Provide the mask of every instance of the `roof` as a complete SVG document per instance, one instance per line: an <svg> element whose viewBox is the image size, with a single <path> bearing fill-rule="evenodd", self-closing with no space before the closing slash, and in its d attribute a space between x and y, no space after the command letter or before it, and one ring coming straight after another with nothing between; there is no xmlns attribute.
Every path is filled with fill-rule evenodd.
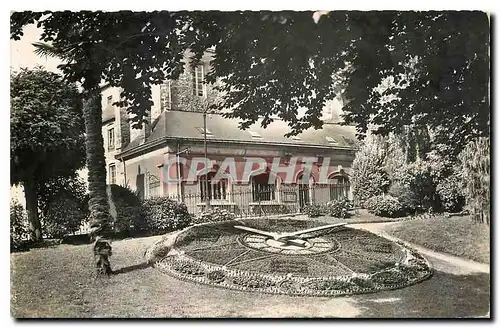
<svg viewBox="0 0 500 328"><path fill-rule="evenodd" d="M104 109L104 110L102 114L102 121L103 123L115 119L115 109L113 106L109 105Z"/></svg>
<svg viewBox="0 0 500 328"><path fill-rule="evenodd" d="M355 128L351 126L344 126L337 124L324 124L322 129L316 130L312 128L303 132L296 137L284 137L290 130L287 123L281 120L275 120L266 128L262 128L259 121L252 125L246 130L239 129L239 120L226 118L219 114L207 114L207 139L211 141L238 142L258 144L276 144L294 146L311 146L339 148L354 148L355 139ZM123 149L122 153L128 152L139 146L153 144L162 139L178 139L203 140L203 113L180 111L166 111L161 114L152 126L152 132L145 142L140 135Z"/></svg>

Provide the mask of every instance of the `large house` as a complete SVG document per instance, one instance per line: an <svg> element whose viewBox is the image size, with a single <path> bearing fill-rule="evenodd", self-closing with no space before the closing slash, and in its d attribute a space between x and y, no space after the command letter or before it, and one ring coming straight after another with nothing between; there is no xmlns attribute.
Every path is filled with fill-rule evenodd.
<svg viewBox="0 0 500 328"><path fill-rule="evenodd" d="M184 201L192 213L200 210L207 204L228 208L239 213L253 213L257 211L295 211L312 202L325 202L343 196L351 196L349 181L350 168L354 157L355 139L355 128L339 124L340 103L325 107L324 126L321 130L310 129L297 136L288 138L283 136L290 130L285 122L276 120L264 129L257 123L246 130L239 130L237 120L224 118L221 114L207 114L204 121L203 107L197 113L185 102L179 101L182 86L193 98L206 96L209 91L203 81L204 75L209 68L210 53L202 59L202 64L193 71L186 73L193 83L183 84L173 81L152 87L153 106L150 110L150 122L141 129L132 129L127 122L127 111L112 104L120 98L120 89L107 86L102 88L103 112L103 127L108 183L127 186L137 191L140 197L169 196ZM268 163L265 168L254 174L241 175L249 161L258 158ZM218 170L229 162L236 174L228 174L221 179L214 179ZM205 156L204 141L206 137L207 157L209 161L203 170L198 170L196 160ZM325 185L324 177L329 177L329 183ZM304 170L309 170L304 180ZM278 165L273 168L273 160Z"/></svg>

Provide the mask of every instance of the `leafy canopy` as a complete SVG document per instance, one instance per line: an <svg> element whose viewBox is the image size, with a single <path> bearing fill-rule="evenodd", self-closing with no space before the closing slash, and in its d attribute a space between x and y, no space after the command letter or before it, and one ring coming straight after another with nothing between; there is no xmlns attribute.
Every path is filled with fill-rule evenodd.
<svg viewBox="0 0 500 328"><path fill-rule="evenodd" d="M16 184L33 179L40 184L59 176L69 176L84 165L85 156L81 97L75 85L64 82L58 74L45 71L39 68L32 70L24 69L11 73L11 114L10 119L11 131L11 184Z"/></svg>
<svg viewBox="0 0 500 328"><path fill-rule="evenodd" d="M224 93L220 107L232 109L226 116L242 119L243 129L263 118L262 125L266 126L277 116L290 123L292 135L310 127L322 127L321 111L326 101L341 96L344 100L345 124L355 124L360 135L364 135L368 128L373 126L376 133L387 134L408 125L428 125L444 143L464 144L475 136L489 134L489 19L485 13L468 11L444 12L363 12L331 11L315 22L312 12L124 12L113 13L94 12L14 13L11 17L11 38L18 38L25 24L35 22L44 29L42 40L67 50L67 56L73 60L62 68L71 81L84 81L84 86L94 86L102 79L114 86L122 86L123 105L137 115L134 122L140 126L151 103L150 85L160 83L166 78L177 78L183 70L181 60L188 48L194 53L192 65L196 64L206 49L216 48L208 82L221 81L219 88ZM297 116L299 108L307 108L304 117Z"/></svg>

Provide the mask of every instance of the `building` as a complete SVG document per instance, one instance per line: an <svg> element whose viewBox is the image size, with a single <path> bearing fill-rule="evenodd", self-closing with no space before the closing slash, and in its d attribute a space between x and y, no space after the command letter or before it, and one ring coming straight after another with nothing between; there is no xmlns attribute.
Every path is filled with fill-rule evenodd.
<svg viewBox="0 0 500 328"><path fill-rule="evenodd" d="M120 96L119 88L104 87L102 91L103 111L103 130L108 182L130 187L143 199L158 196L169 196L184 201L192 213L200 211L208 200L210 205L228 208L237 213L274 212L298 211L309 203L325 202L343 196L351 196L349 177L355 149L355 128L338 124L340 107L339 103L326 105L324 119L326 123L321 130L310 129L295 137L288 138L284 136L289 130L285 122L277 120L264 129L258 122L245 131L238 128L238 121L225 118L219 114L206 114L206 131L205 129L202 101L210 96L211 89L203 83L204 74L208 71L209 53L194 71L185 73L179 80L152 87L153 106L150 111L150 123L145 125L143 129L132 129L127 122L128 115L125 110L112 105ZM263 159L268 165L263 171L249 176L241 177L247 161L258 158ZM190 171L199 171L192 167L197 158L204 158L204 144L205 132L207 140L208 171L197 172L194 179L187 179ZM228 174L218 181L214 178L221 166L227 165L229 157L235 163L230 165L236 172L236 176ZM294 161L292 179L284 172L275 172L272 166L273 160L284 171L286 166L290 167L290 161ZM305 167L309 167L308 180L303 178ZM332 180L327 185L321 178L327 177ZM183 181L172 181L171 176Z"/></svg>

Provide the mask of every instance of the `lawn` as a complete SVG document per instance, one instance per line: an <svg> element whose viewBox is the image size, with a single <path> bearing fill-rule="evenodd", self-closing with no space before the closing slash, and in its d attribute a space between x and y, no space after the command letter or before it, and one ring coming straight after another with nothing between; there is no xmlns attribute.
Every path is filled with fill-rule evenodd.
<svg viewBox="0 0 500 328"><path fill-rule="evenodd" d="M385 231L387 233L403 240L423 246L437 251L446 253L484 263L490 263L490 231L487 225L474 223L469 216L444 217L440 216L434 218L414 220L400 222L389 225Z"/></svg>
<svg viewBox="0 0 500 328"><path fill-rule="evenodd" d="M388 291L372 294L333 298L325 297L297 297L246 292L209 287L176 279L144 264L144 251L161 236L130 239L113 242L112 266L119 273L108 278L95 281L92 277L91 245L58 245L53 247L32 249L28 252L11 254L11 315L19 318L88 317L161 317L190 318L197 317L347 317L456 317L485 315L489 309L489 274L458 275L446 272L438 272L430 279L416 285L393 291Z"/></svg>

